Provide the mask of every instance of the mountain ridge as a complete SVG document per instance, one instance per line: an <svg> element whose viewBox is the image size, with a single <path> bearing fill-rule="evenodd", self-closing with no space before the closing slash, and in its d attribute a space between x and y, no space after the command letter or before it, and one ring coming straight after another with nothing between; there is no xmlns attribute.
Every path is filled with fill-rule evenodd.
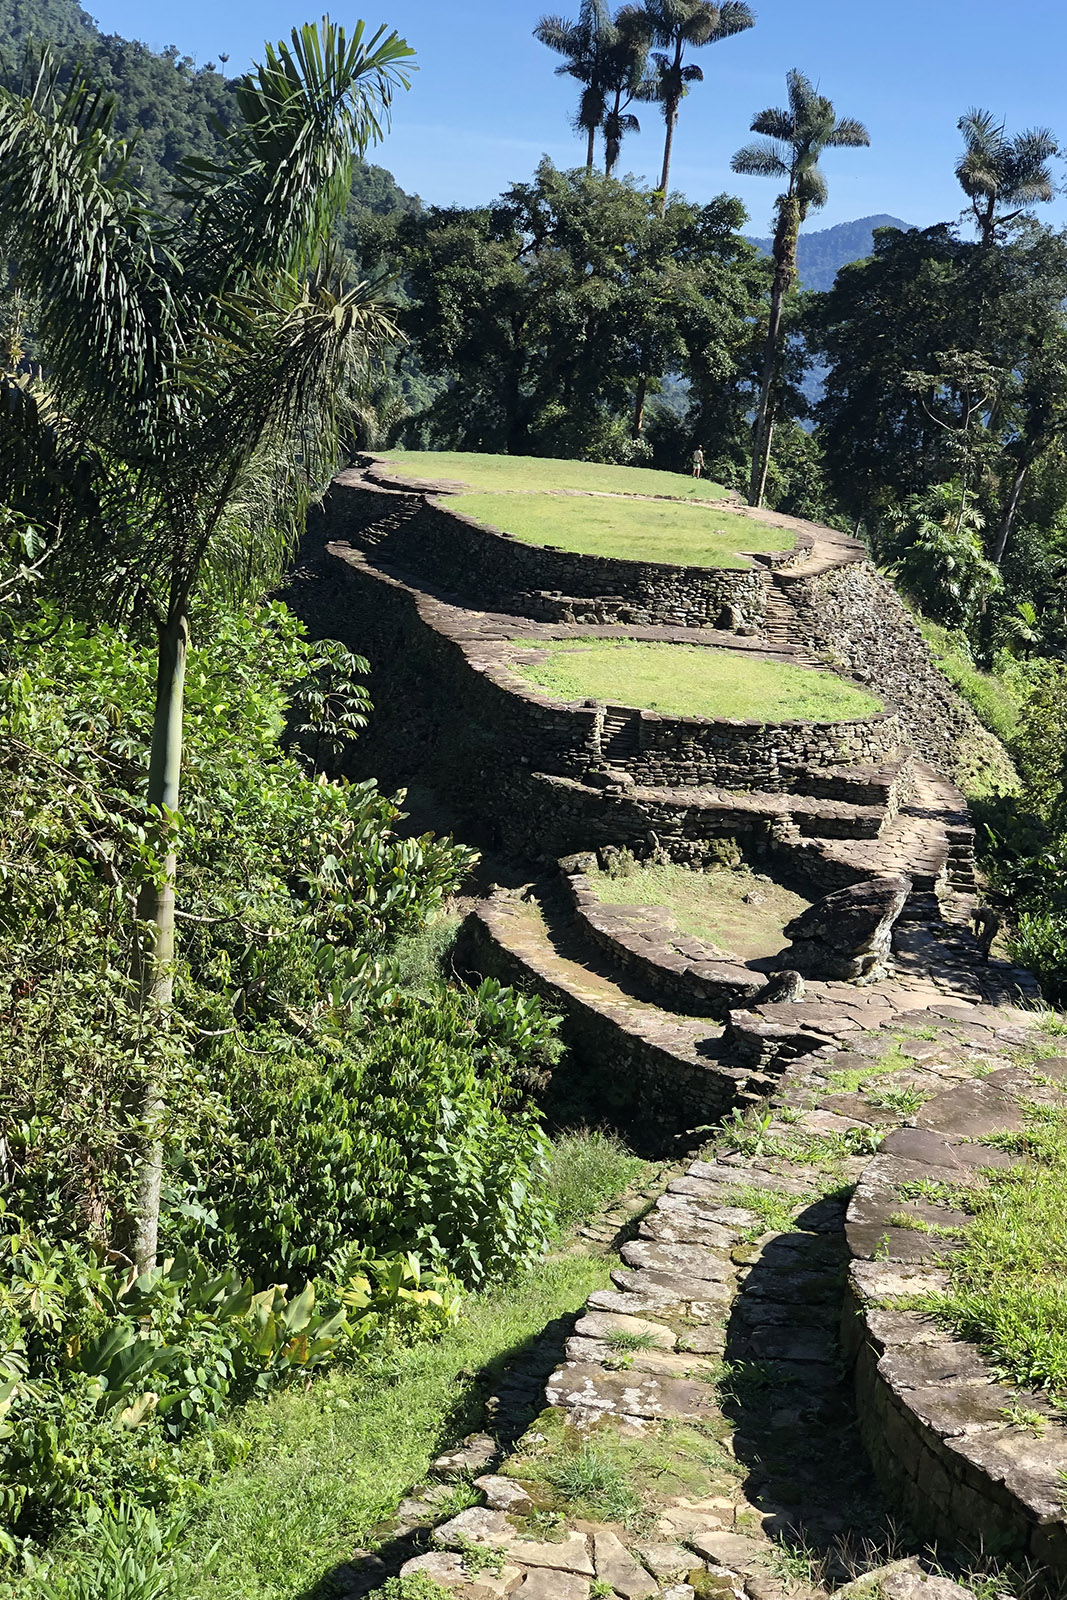
<svg viewBox="0 0 1067 1600"><path fill-rule="evenodd" d="M824 291L832 287L838 271L845 265L870 256L873 246L873 233L878 228L891 226L908 232L914 225L888 214L873 214L853 221L842 223L826 229L800 234L797 253L798 273L802 289ZM771 254L772 238L746 235L747 240L764 254Z"/></svg>

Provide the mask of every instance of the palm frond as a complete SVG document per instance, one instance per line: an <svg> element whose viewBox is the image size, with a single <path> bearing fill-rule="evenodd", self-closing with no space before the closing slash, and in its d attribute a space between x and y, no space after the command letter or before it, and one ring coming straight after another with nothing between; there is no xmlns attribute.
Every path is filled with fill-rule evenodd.
<svg viewBox="0 0 1067 1600"><path fill-rule="evenodd" d="M769 108L756 115L749 126L751 131L770 138L788 142L792 139L795 125L792 113L780 108Z"/></svg>
<svg viewBox="0 0 1067 1600"><path fill-rule="evenodd" d="M789 178L789 168L776 146L768 140L748 145L737 151L731 161L731 167L734 172L745 175Z"/></svg>
<svg viewBox="0 0 1067 1600"><path fill-rule="evenodd" d="M870 147L870 136L866 127L856 119L842 118L835 125L826 141L827 146L849 148Z"/></svg>

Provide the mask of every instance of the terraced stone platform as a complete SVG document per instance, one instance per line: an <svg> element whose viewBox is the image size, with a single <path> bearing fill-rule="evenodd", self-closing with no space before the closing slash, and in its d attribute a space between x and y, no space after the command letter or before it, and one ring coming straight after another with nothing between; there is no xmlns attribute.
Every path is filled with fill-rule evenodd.
<svg viewBox="0 0 1067 1600"><path fill-rule="evenodd" d="M646 1152L673 1160L692 1154L621 1249L612 1289L594 1297L548 1382L546 1415L523 1439L484 1439L465 1459L472 1471L511 1450L504 1473L478 1479L488 1499L441 1529L417 1568L472 1600L521 1592L533 1600L587 1600L610 1589L627 1600L819 1594L899 1553L892 1496L883 1500L860 1439L871 1436L839 1336L848 1264L846 1208L883 1137L948 1086L1004 1070L1042 1045L1034 979L1002 958L985 961L967 926L975 895L974 830L954 776L982 763L1006 775L1005 759L936 669L910 616L847 535L762 513L791 532L793 549L730 571L611 561L523 545L450 509L450 483L401 484L372 467L341 475L287 595L312 628L370 656L376 712L351 771L435 793L507 862L507 882L470 910L456 949L457 970L532 988L560 1013L569 1050L557 1083ZM887 960L867 984L815 979L788 1002L767 991L783 952L743 956L719 938L687 935L661 906L598 901L587 876L621 855L705 871L728 860L805 901L888 875L911 881ZM517 646L581 637L703 647L835 673L883 700L885 711L842 724L663 716L639 705L555 702L516 674ZM604 1433L656 1443L675 1491L654 1493L640 1525L591 1526L544 1503L544 1464ZM916 1536L882 1584L885 1600L945 1600L958 1592ZM948 1514L940 1538L973 1532ZM496 1551L494 1573L470 1549Z"/></svg>

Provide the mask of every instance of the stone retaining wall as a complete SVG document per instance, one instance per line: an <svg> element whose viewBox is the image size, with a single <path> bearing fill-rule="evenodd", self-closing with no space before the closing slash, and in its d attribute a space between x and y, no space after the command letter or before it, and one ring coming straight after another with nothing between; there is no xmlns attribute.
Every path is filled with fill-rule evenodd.
<svg viewBox="0 0 1067 1600"><path fill-rule="evenodd" d="M595 1094L597 1106L643 1150L662 1152L675 1137L714 1122L729 1114L733 1108L759 1102L771 1091L771 1079L712 1059L703 1060L676 1042L679 1030L667 1027L654 1014L634 1005L614 1006L574 987L522 943L516 916L503 897L494 897L471 912L461 927L454 958L457 970L477 978L489 976L539 995L563 1016L563 1036L580 1069L583 1094Z"/></svg>
<svg viewBox="0 0 1067 1600"><path fill-rule="evenodd" d="M453 504L437 497L409 496L369 490L358 473L340 473L326 502L327 538L352 542L402 571L410 572L481 608L513 612L543 621L623 622L694 627L756 627L762 620L767 602L763 572L768 565L786 565L804 551L786 551L742 569L692 567L584 555L549 546L532 545L468 517ZM412 515L391 525L397 510L406 500L418 506Z"/></svg>
<svg viewBox="0 0 1067 1600"><path fill-rule="evenodd" d="M418 672L431 716L436 720L441 766L478 795L502 770L528 769L577 777L603 761L617 761L638 783L651 787L718 785L727 789L784 792L808 780L813 769L852 764L867 766L896 755L901 737L895 711L830 723L786 722L778 724L664 715L596 702L562 703L540 694L506 665L503 645L468 647L453 635L455 612L447 604L415 593L342 544L327 547L332 571L344 589L345 639L388 669L400 661L404 673ZM379 700L377 718L403 719L394 689Z"/></svg>
<svg viewBox="0 0 1067 1600"><path fill-rule="evenodd" d="M863 1440L882 1485L918 1533L954 1547L1027 1557L1060 1578L1067 1576L1067 1514L1064 1509L1063 1475L1067 1468L1067 1428L1045 1395L1012 1388L998 1380L975 1346L951 1337L928 1313L893 1308L904 1297L942 1292L948 1280L940 1259L952 1244L896 1223L905 1211L922 1223L967 1227L967 1214L900 1198L900 1185L922 1178L962 1190L981 1182L980 1168L1011 1164L1005 1153L974 1141L993 1132L1023 1127L1025 1102L1063 1102L1063 1094L1048 1081L1067 1083L1067 1060L1041 1060L1033 1070L1003 1069L929 1100L911 1126L891 1134L865 1171L848 1210L847 1231L852 1260L843 1331L846 1351L855 1362L855 1387ZM1041 1428L1013 1425L1011 1417L1022 1410L1042 1417Z"/></svg>
<svg viewBox="0 0 1067 1600"><path fill-rule="evenodd" d="M793 641L823 655L847 674L860 677L900 709L904 736L923 756L966 788L976 775L992 776L1010 788L1016 779L1002 746L983 726L937 666L919 628L891 584L879 576L869 561L854 561L810 575L782 571L773 581L796 615L789 632Z"/></svg>
<svg viewBox="0 0 1067 1600"><path fill-rule="evenodd" d="M620 968L633 976L660 1003L686 1014L724 1019L732 1008L746 1005L765 985L766 978L727 958L701 939L685 934L672 914L662 908L629 906L602 901L584 871L567 871L564 866L563 879L578 930Z"/></svg>

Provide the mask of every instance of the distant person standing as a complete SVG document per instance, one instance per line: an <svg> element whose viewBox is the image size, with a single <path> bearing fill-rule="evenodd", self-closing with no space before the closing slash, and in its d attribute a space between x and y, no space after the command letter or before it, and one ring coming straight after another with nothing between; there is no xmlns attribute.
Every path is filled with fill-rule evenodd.
<svg viewBox="0 0 1067 1600"><path fill-rule="evenodd" d="M695 480L701 477L705 467L705 461L702 447L698 445L695 449L692 456L692 475Z"/></svg>

